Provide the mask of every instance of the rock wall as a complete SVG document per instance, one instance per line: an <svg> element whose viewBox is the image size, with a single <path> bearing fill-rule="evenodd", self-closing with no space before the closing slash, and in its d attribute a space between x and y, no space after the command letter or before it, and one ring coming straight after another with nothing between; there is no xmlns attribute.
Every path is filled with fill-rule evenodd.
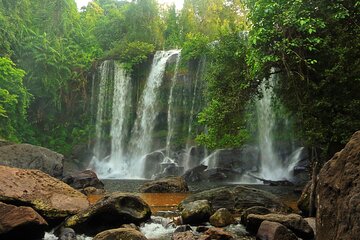
<svg viewBox="0 0 360 240"><path fill-rule="evenodd" d="M357 131L352 137L343 150L335 154L333 158L325 164L321 170L318 178L317 193L317 220L316 224L317 230L317 235L316 239L323 240L359 239L360 233L360 131Z"/></svg>

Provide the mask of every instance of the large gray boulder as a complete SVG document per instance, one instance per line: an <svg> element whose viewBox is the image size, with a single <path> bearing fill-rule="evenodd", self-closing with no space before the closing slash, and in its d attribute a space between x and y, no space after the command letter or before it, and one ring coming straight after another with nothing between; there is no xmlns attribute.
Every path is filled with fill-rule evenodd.
<svg viewBox="0 0 360 240"><path fill-rule="evenodd" d="M317 214L316 223L317 239L335 240L355 239L359 239L360 233L360 131L357 131L351 138L343 150L335 154L334 157L323 166L318 177L317 192Z"/></svg>
<svg viewBox="0 0 360 240"><path fill-rule="evenodd" d="M96 203L83 211L69 218L65 222L65 227L73 228L77 233L81 233L92 236L97 234L105 230L117 228L124 224L131 224L129 223L140 224L150 219L151 213L150 206L139 197L134 195L122 193L113 193L106 196Z"/></svg>
<svg viewBox="0 0 360 240"><path fill-rule="evenodd" d="M33 169L40 170L52 176L57 178L61 178L63 174L63 166L64 156L60 154L45 148L28 144L9 144L0 146L0 165L2 165L19 168L26 169Z"/></svg>
<svg viewBox="0 0 360 240"><path fill-rule="evenodd" d="M66 176L61 180L76 189L84 189L88 187L93 187L97 189L102 189L104 188L104 184L99 180L95 172L94 172L90 170L84 170L84 171L73 173Z"/></svg>
<svg viewBox="0 0 360 240"><path fill-rule="evenodd" d="M236 187L222 187L197 193L189 196L180 203L179 208L183 205L198 200L207 200L212 203L212 207L216 210L222 208L227 208L230 212L235 213L240 213L244 210L254 206L260 206L280 212L288 212L292 210L283 203L274 195L268 192L256 189L240 186Z"/></svg>

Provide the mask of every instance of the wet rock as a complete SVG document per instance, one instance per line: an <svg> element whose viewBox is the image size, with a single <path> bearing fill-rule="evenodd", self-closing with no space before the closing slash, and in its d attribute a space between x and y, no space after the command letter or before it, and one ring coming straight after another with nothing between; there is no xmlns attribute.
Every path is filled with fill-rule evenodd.
<svg viewBox="0 0 360 240"><path fill-rule="evenodd" d="M77 240L76 234L74 230L70 228L61 228L60 231L59 235L58 240Z"/></svg>
<svg viewBox="0 0 360 240"><path fill-rule="evenodd" d="M64 177L62 180L66 183L72 187L76 189L83 189L89 187L93 187L98 189L102 189L104 188L104 184L99 180L95 172L94 172L90 170L83 170L85 171L74 173Z"/></svg>
<svg viewBox="0 0 360 240"><path fill-rule="evenodd" d="M216 210L220 208L227 208L230 212L235 213L242 213L242 211L248 208L255 206L261 206L281 212L288 212L292 210L283 203L275 196L268 192L256 189L240 186L235 187L223 187L217 188L210 190L205 191L191 195L182 201L178 208L182 209L182 205L198 200L202 200L205 199L211 202L213 208Z"/></svg>
<svg viewBox="0 0 360 240"><path fill-rule="evenodd" d="M303 239L311 239L314 237L314 233L312 229L309 225L300 215L296 214L290 214L286 215L280 214L272 214L262 215L250 214L247 218L246 229L251 233L257 233L258 230L262 222L266 220L272 222L276 222L280 223L292 231L297 236Z"/></svg>
<svg viewBox="0 0 360 240"><path fill-rule="evenodd" d="M317 192L317 216L316 220L317 232L317 239L337 240L348 239L358 239L360 235L360 226L359 222L360 218L360 131L357 131L351 138L343 150L335 154L334 157L323 166L318 177Z"/></svg>
<svg viewBox="0 0 360 240"><path fill-rule="evenodd" d="M198 226L196 229L197 232L202 233L207 231L210 227L206 226Z"/></svg>
<svg viewBox="0 0 360 240"><path fill-rule="evenodd" d="M140 232L132 228L117 228L119 229L115 229L107 230L96 235L93 239L94 240L146 240L147 238Z"/></svg>
<svg viewBox="0 0 360 240"><path fill-rule="evenodd" d="M207 166L201 164L201 165L195 167L186 171L183 176L186 182L198 182L202 180L203 178L204 171L207 169Z"/></svg>
<svg viewBox="0 0 360 240"><path fill-rule="evenodd" d="M174 232L176 233L179 232L183 232L190 231L192 230L190 225L180 225L182 226L178 226L175 230Z"/></svg>
<svg viewBox="0 0 360 240"><path fill-rule="evenodd" d="M310 218L304 218L304 219L309 225L313 230L315 237L316 235L316 218L312 217L308 217Z"/></svg>
<svg viewBox="0 0 360 240"><path fill-rule="evenodd" d="M132 223L128 224L125 224L121 225L121 228L130 228L134 229L138 231L140 231L140 228L136 225Z"/></svg>
<svg viewBox="0 0 360 240"><path fill-rule="evenodd" d="M235 220L230 212L225 208L220 208L222 209L218 209L209 219L211 224L212 225L216 227L224 227L229 225L235 222Z"/></svg>
<svg viewBox="0 0 360 240"><path fill-rule="evenodd" d="M202 147L192 146L189 150L188 155L189 153L188 160L188 169L191 169L199 165L202 160L206 157L206 152L204 147Z"/></svg>
<svg viewBox="0 0 360 240"><path fill-rule="evenodd" d="M200 236L199 240L216 240L214 239L222 240L235 239L235 236L232 234L228 232L223 229L219 228L210 228L203 234L205 235Z"/></svg>
<svg viewBox="0 0 360 240"><path fill-rule="evenodd" d="M250 214L254 214L265 215L271 213L271 212L272 211L267 208L260 206L256 206L249 208L243 211L241 215L241 223L244 225L246 225L247 216Z"/></svg>
<svg viewBox="0 0 360 240"><path fill-rule="evenodd" d="M65 222L65 226L73 228L78 233L83 233L92 236L100 232L108 229L117 228L124 224L134 223L135 224L139 224L150 219L151 213L150 207L140 198L130 194L114 193L106 196L96 203L85 210L69 218Z"/></svg>
<svg viewBox="0 0 360 240"><path fill-rule="evenodd" d="M187 184L183 178L181 177L167 177L169 178L165 178L148 182L141 186L139 190L140 192L149 193L171 193L188 192L189 190Z"/></svg>
<svg viewBox="0 0 360 240"><path fill-rule="evenodd" d="M301 214L305 216L309 216L310 212L309 213L310 207L310 199L312 183L310 180L306 185L303 190L300 198L297 203L297 207L301 210ZM315 203L312 210L312 213L316 213L316 210Z"/></svg>
<svg viewBox="0 0 360 240"><path fill-rule="evenodd" d="M3 203L0 202L0 239L5 240L17 240L40 239L44 236L46 228L48 224L36 211L29 207L19 207Z"/></svg>
<svg viewBox="0 0 360 240"><path fill-rule="evenodd" d="M267 221L263 221L260 226L257 233L256 238L259 240L298 240L297 236L290 230L280 223Z"/></svg>
<svg viewBox="0 0 360 240"><path fill-rule="evenodd" d="M146 171L144 171L144 176L146 179L150 179L154 176L161 172L161 165L160 165L163 161L165 157L164 153L161 151L155 151L151 153L150 153L145 156L144 163L144 169L146 169Z"/></svg>
<svg viewBox="0 0 360 240"><path fill-rule="evenodd" d="M228 168L222 168L218 167L216 168L212 168L205 170L203 174L202 175L202 180L210 182L229 181L235 181L235 180L240 178L243 174L244 173Z"/></svg>
<svg viewBox="0 0 360 240"><path fill-rule="evenodd" d="M0 166L0 201L8 203L16 203L16 205L23 205L30 206L40 214L47 219L61 219L71 215L75 214L89 206L86 196L59 180L37 170L27 170L2 166Z"/></svg>
<svg viewBox="0 0 360 240"><path fill-rule="evenodd" d="M187 232L175 232L173 235L172 239L175 240L191 240L196 239L194 234L190 231L185 231Z"/></svg>
<svg viewBox="0 0 360 240"><path fill-rule="evenodd" d="M87 187L83 189L81 189L81 192L87 196L96 195L105 195L106 191L103 189L98 189L94 187Z"/></svg>
<svg viewBox="0 0 360 240"><path fill-rule="evenodd" d="M45 148L28 144L9 144L11 145L0 146L0 165L8 166L17 168L26 169L33 169L40 170L52 176L57 178L61 178L63 174L63 163L64 159L63 155L57 153Z"/></svg>
<svg viewBox="0 0 360 240"><path fill-rule="evenodd" d="M181 214L184 223L187 224L193 224L195 225L203 223L208 221L213 212L213 210L210 204L207 200L200 200L192 202L191 202L184 205Z"/></svg>

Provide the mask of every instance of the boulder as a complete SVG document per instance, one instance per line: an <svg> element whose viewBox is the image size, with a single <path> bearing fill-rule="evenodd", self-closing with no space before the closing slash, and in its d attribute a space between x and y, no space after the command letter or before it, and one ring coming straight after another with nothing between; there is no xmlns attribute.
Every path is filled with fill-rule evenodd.
<svg viewBox="0 0 360 240"><path fill-rule="evenodd" d="M312 181L309 181L305 186L297 203L297 206L303 216L309 216L310 212L310 197L311 193ZM316 213L316 210L315 203L312 210L312 213Z"/></svg>
<svg viewBox="0 0 360 240"><path fill-rule="evenodd" d="M190 231L185 231L187 232L175 232L172 237L172 240L191 240L196 239L194 234Z"/></svg>
<svg viewBox="0 0 360 240"><path fill-rule="evenodd" d="M72 187L76 189L84 189L88 187L93 187L98 189L102 189L104 188L104 184L99 180L96 174L96 173L91 170L83 170L85 171L75 173L65 176L62 180L66 183Z"/></svg>
<svg viewBox="0 0 360 240"><path fill-rule="evenodd" d="M280 223L267 221L263 221L260 226L257 233L256 238L259 240L298 240L297 236L290 230Z"/></svg>
<svg viewBox="0 0 360 240"><path fill-rule="evenodd" d="M358 239L360 235L360 154L360 131L357 131L351 138L342 151L336 153L332 159L325 164L318 175L317 190L317 214L316 221L317 239L337 240L348 239Z"/></svg>
<svg viewBox="0 0 360 240"><path fill-rule="evenodd" d="M195 167L200 164L200 163L206 156L206 152L204 147L192 146L187 153L188 154L187 158L188 158L187 164L187 169L191 169Z"/></svg>
<svg viewBox="0 0 360 240"><path fill-rule="evenodd" d="M250 214L254 214L265 215L270 213L272 212L268 209L264 207L260 206L256 206L249 208L245 210L241 213L241 223L244 225L246 225L247 216Z"/></svg>
<svg viewBox="0 0 360 240"><path fill-rule="evenodd" d="M16 205L23 205L30 206L47 219L61 219L85 209L90 205L86 197L86 196L59 180L48 175L38 170L29 170L0 166L0 201L8 203L16 203Z"/></svg>
<svg viewBox="0 0 360 240"><path fill-rule="evenodd" d="M76 234L74 230L70 228L64 228L62 227L59 232L59 235L58 240L77 240Z"/></svg>
<svg viewBox="0 0 360 240"><path fill-rule="evenodd" d="M235 187L222 187L209 190L194 194L189 196L180 203L179 207L181 210L182 205L199 200L207 200L211 202L212 206L215 210L222 208L227 208L230 212L235 213L242 213L242 211L248 208L255 206L261 206L280 212L288 212L292 210L283 203L275 196L268 192L256 189L246 187L242 186L237 186Z"/></svg>
<svg viewBox="0 0 360 240"><path fill-rule="evenodd" d="M184 205L181 214L182 220L183 218L183 223L187 224L191 224L195 225L203 223L208 221L213 212L213 210L210 204L207 200L196 200L198 201L191 202Z"/></svg>
<svg viewBox="0 0 360 240"><path fill-rule="evenodd" d="M119 193L114 193L104 197L96 203L85 210L69 218L65 222L65 226L72 228L78 233L84 234L92 236L105 230L121 227L122 224L128 224L130 223L139 224L150 219L151 213L150 207L140 197L129 194Z"/></svg>
<svg viewBox="0 0 360 240"><path fill-rule="evenodd" d="M13 167L25 169L33 169L40 170L52 176L57 178L61 178L63 174L63 163L64 159L63 155L57 153L45 148L28 144L11 144L0 147L0 165L8 166Z"/></svg>
<svg viewBox="0 0 360 240"><path fill-rule="evenodd" d="M222 240L235 239L235 236L232 234L228 232L223 229L219 228L210 228L203 234L205 235L200 236L199 240L216 240L214 239Z"/></svg>
<svg viewBox="0 0 360 240"><path fill-rule="evenodd" d="M29 207L19 207L2 203L0 201L0 239L5 240L21 240L42 239L45 233L45 230L48 224L36 211Z"/></svg>
<svg viewBox="0 0 360 240"><path fill-rule="evenodd" d="M304 219L309 225L313 230L315 237L316 235L316 218L312 217L308 217L310 218L304 218Z"/></svg>
<svg viewBox="0 0 360 240"><path fill-rule="evenodd" d="M202 180L203 178L204 171L207 169L207 166L201 164L193 168L188 170L183 174L183 178L184 178L186 182L198 182Z"/></svg>
<svg viewBox="0 0 360 240"><path fill-rule="evenodd" d="M300 215L296 214L290 214L286 215L280 214L273 214L261 215L251 214L247 216L246 229L251 233L257 233L260 226L263 221L267 220L267 221L280 223L289 229L299 237L305 240L314 238L314 233L312 229L309 225Z"/></svg>
<svg viewBox="0 0 360 240"><path fill-rule="evenodd" d="M167 177L169 178L165 178L148 182L144 184L140 187L139 191L145 193L171 193L188 192L189 190L186 182L185 181L182 177Z"/></svg>
<svg viewBox="0 0 360 240"><path fill-rule="evenodd" d="M147 238L140 232L132 228L120 228L116 229L112 229L104 231L96 235L93 239L94 240L146 240Z"/></svg>
<svg viewBox="0 0 360 240"><path fill-rule="evenodd" d="M235 220L231 213L225 208L220 208L209 218L211 225L215 226L216 227L224 227L229 225L235 222Z"/></svg>
<svg viewBox="0 0 360 240"><path fill-rule="evenodd" d="M207 169L203 172L202 176L202 180L204 180L210 182L229 181L235 181L236 179L240 179L243 174L243 172L241 172L234 170L230 168L223 168L218 167L214 168Z"/></svg>
<svg viewBox="0 0 360 240"><path fill-rule="evenodd" d="M146 169L146 171L144 171L144 176L146 179L150 179L157 174L161 172L161 167L160 163L162 163L165 157L164 153L162 151L158 150L159 151L155 151L146 155L144 159L144 169Z"/></svg>
<svg viewBox="0 0 360 240"><path fill-rule="evenodd" d="M190 225L182 225L178 226L175 230L174 233L181 232L191 231L192 230Z"/></svg>

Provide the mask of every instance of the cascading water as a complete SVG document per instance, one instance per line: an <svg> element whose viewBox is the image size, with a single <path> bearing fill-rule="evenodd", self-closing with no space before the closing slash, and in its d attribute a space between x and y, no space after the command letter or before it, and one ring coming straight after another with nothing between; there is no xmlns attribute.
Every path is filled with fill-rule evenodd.
<svg viewBox="0 0 360 240"><path fill-rule="evenodd" d="M94 157L91 165L95 167L99 176L103 178L116 177L128 177L128 163L125 156L125 152L127 133L127 118L130 110L127 104L131 96L129 89L131 88L131 80L122 67L120 63L114 62L113 71L113 88L112 108L111 127L110 131L111 143L111 152L110 156L103 158ZM104 68L108 69L104 75L101 71L100 86L100 91L99 96L102 96L102 87L101 82L108 82L112 77L108 75L109 69L108 61L104 61ZM101 113L102 109L108 103L99 101L98 110L98 117ZM102 123L97 121L97 127L101 128ZM102 79L106 76L107 80Z"/></svg>
<svg viewBox="0 0 360 240"><path fill-rule="evenodd" d="M174 133L174 127L176 120L176 114L172 111L174 111L174 88L176 84L177 80L177 76L179 64L181 58L181 54L179 53L177 57L175 69L174 74L171 80L171 85L169 97L168 102L168 109L167 118L168 128L166 142L166 157L170 159L170 154L171 148L170 150L171 145L171 141Z"/></svg>
<svg viewBox="0 0 360 240"><path fill-rule="evenodd" d="M132 175L141 177L143 173L144 159L144 155L150 152L152 147L152 135L155 124L155 120L159 113L159 103L158 99L159 93L159 89L163 81L163 78L167 62L172 56L180 54L180 50L172 50L168 51L159 51L155 54L150 73L144 90L142 95L140 104L137 113L137 117L130 142L130 147L129 149L132 163L129 169L131 174Z"/></svg>
<svg viewBox="0 0 360 240"><path fill-rule="evenodd" d="M277 117L274 108L274 103L276 96L274 92L274 87L277 81L278 76L273 72L267 82L265 79L259 87L262 97L256 103L258 134L258 141L260 150L261 170L259 174L262 178L270 180L275 180L290 179L292 171L297 162L303 148L300 148L296 151L284 161L280 155L280 153L276 151L274 141L275 128L277 123ZM288 121L286 119L284 128L288 128L285 131L290 132ZM291 151L293 151L295 147L291 146Z"/></svg>

